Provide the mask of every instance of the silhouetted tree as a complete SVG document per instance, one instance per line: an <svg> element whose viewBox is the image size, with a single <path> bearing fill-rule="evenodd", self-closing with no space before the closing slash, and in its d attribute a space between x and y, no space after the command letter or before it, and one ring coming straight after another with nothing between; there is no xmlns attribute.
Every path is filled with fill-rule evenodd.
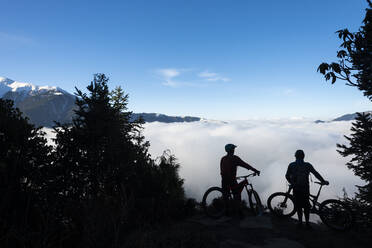
<svg viewBox="0 0 372 248"><path fill-rule="evenodd" d="M332 85L338 79L346 81L347 85L356 87L363 92L365 96L372 100L372 4L370 0L367 0L369 6L366 10L366 14L363 23L358 32L350 33L347 28L336 32L342 41L341 47L342 49L337 52L338 62L329 63L323 63L318 67L318 71L324 75L326 80L332 79Z"/></svg>
<svg viewBox="0 0 372 248"><path fill-rule="evenodd" d="M75 117L71 125L65 125L61 127L55 127L56 137L55 157L54 168L56 176L53 184L56 189L62 219L75 225L81 239L79 245L84 246L98 245L107 246L116 246L125 230L175 217L176 210L181 209L184 203L183 180L178 177L178 166L173 156L167 157L163 155L160 163L155 162L148 153L149 144L141 133L143 120L130 121L132 113L127 110L128 95L124 93L120 87L110 92L107 85L108 79L104 74L96 74L87 89L88 94L76 89L77 94Z"/></svg>
<svg viewBox="0 0 372 248"><path fill-rule="evenodd" d="M184 195L183 181L178 174L179 165L173 155L165 153L157 160L152 159L148 152L149 144L141 133L143 120L130 121L132 113L127 110L128 95L119 87L110 92L107 85L108 79L104 74L96 74L87 89L87 94L77 89L76 115L71 124L62 126L57 123L55 129L56 135L54 147L48 146L43 132L29 123L19 110L14 108L12 101L0 99L0 247L120 247L128 233L136 228L181 217L188 211Z"/></svg>
<svg viewBox="0 0 372 248"><path fill-rule="evenodd" d="M48 215L48 186L47 179L49 176L49 166L51 162L51 147L47 145L47 141L44 137L44 133L41 130L28 123L28 119L23 116L19 109L13 108L13 102L9 100L4 100L0 98L0 236L0 246L9 247L13 247L17 246L24 247L26 244L41 245L34 240L40 241L44 239L43 235L46 227L45 217ZM33 235L29 235L32 229Z"/></svg>
<svg viewBox="0 0 372 248"><path fill-rule="evenodd" d="M352 33L345 29L337 31L339 37L343 42L341 45L342 49L337 52L338 62L329 63L323 63L318 67L318 71L324 75L326 80L332 79L332 85L338 79L346 81L346 85L357 87L367 97L372 101L372 2L367 0L368 6L363 23L358 32ZM349 145L337 145L339 149L338 152L343 156L352 156L351 160L347 164L348 168L352 169L354 173L367 183L363 186L358 186L359 192L356 197L364 206L363 211L367 211L366 215L372 215L372 118L370 114L364 113L358 113L356 120L352 125L350 137L345 136L350 143Z"/></svg>
<svg viewBox="0 0 372 248"><path fill-rule="evenodd" d="M348 156L352 156L352 158L347 164L349 169L353 170L354 174L356 175L366 182L366 185L362 186L358 186L359 193L357 195L357 199L361 201L362 204L365 204L371 208L372 208L372 118L371 114L365 113L358 113L357 116L356 121L352 123L351 132L352 132L350 136L344 136L349 141L349 145L342 145L338 144L337 146L340 150L337 151L344 157Z"/></svg>

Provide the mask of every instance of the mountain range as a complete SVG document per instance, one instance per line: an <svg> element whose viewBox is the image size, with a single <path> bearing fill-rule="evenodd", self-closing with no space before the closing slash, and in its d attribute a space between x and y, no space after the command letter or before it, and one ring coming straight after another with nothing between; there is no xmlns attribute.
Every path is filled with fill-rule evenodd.
<svg viewBox="0 0 372 248"><path fill-rule="evenodd" d="M14 101L15 107L19 108L30 120L30 122L38 126L52 127L55 121L63 124L71 122L74 112L76 96L58 87L44 86L38 86L28 83L18 82L5 77L0 77L0 98L9 99ZM162 114L152 113L132 113L132 120L136 120L141 115L145 122L155 122L155 121L168 123L179 122L187 122L200 121L202 118L187 116L183 117L179 116L170 116Z"/></svg>
<svg viewBox="0 0 372 248"><path fill-rule="evenodd" d="M29 121L37 126L53 127L55 121L63 124L64 123L70 123L74 115L75 102L76 96L58 87L50 86L37 86L32 84L15 81L5 77L0 77L0 98L9 99L13 100L16 107L17 107L31 120ZM171 116L155 113L132 113L132 120L136 120L141 115L145 122L162 122L166 123L183 122L191 122L204 120L202 118L189 116ZM332 120L333 121L347 121L354 120L356 116L356 112L352 114L346 114ZM318 120L314 123L323 123L327 121ZM372 114L372 110L367 112Z"/></svg>
<svg viewBox="0 0 372 248"><path fill-rule="evenodd" d="M357 117L357 113L352 113L354 114L346 114L332 120L333 121L348 121L353 120ZM366 111L362 113L367 113L372 114L372 111Z"/></svg>
<svg viewBox="0 0 372 248"><path fill-rule="evenodd" d="M357 113L354 113L350 114L346 114L331 120L331 121L328 122L343 121L350 121L355 120L356 116L357 118ZM321 123L325 123L329 121L317 120L314 122L318 124ZM372 111L363 111L365 112L361 112L361 113L372 114Z"/></svg>

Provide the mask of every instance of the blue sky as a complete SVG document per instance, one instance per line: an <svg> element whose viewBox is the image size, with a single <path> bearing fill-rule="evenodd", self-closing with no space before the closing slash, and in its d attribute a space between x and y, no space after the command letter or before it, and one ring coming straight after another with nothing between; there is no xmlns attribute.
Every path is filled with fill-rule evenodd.
<svg viewBox="0 0 372 248"><path fill-rule="evenodd" d="M241 1L203 0L193 1L163 0L149 1L13 1L2 0L0 6L2 10L0 26L0 75L19 81L25 81L40 85L56 85L74 93L74 87L85 88L94 73L103 72L111 78L110 87L121 85L130 96L130 109L136 112L157 112L172 115L190 115L216 119L282 118L293 117L330 118L356 111L372 110L372 104L357 89L345 86L341 81L335 84L325 83L321 75L316 72L317 66L324 61L333 61L340 43L334 31L346 27L355 32L360 25L367 5L364 0Z"/></svg>

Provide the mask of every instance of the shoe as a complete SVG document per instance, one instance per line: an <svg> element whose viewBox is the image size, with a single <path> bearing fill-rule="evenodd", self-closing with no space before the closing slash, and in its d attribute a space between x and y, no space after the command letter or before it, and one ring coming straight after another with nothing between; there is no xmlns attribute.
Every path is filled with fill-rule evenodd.
<svg viewBox="0 0 372 248"><path fill-rule="evenodd" d="M297 223L296 228L298 229L302 229L303 227L303 226L302 222L298 222L300 223Z"/></svg>

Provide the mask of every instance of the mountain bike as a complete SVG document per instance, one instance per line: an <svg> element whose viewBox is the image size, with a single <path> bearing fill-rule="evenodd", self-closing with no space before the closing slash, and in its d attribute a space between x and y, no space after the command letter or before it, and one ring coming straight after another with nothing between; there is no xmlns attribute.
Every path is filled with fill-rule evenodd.
<svg viewBox="0 0 372 248"><path fill-rule="evenodd" d="M228 211L229 205L233 200L233 193L231 187L227 195L227 199L224 199L223 190L221 187L211 187L204 193L202 201L202 205L205 212L207 216L214 218L218 218L222 216ZM243 194L243 190L245 189L246 194L244 194L242 198L247 198L249 202L249 207L253 214L256 215L263 213L263 207L260 198L258 194L254 189L252 184L248 181L248 177L252 177L258 175L257 173L253 173L248 175L236 177L239 180L243 180L239 183L243 188L241 193ZM246 202L242 200L243 207L246 206Z"/></svg>
<svg viewBox="0 0 372 248"><path fill-rule="evenodd" d="M320 185L317 194L315 195L310 194L310 213L313 213L319 215L323 223L324 223L329 227L336 230L346 230L350 228L353 222L353 218L351 210L345 205L342 201L334 199L329 199L319 203L318 200L321 190L324 184L318 182L314 182ZM267 201L267 205L271 212L275 215L281 217L289 217L293 216L296 212L296 208L295 204L294 197L291 193L293 187L290 185L287 192L278 192L274 193L269 197Z"/></svg>

